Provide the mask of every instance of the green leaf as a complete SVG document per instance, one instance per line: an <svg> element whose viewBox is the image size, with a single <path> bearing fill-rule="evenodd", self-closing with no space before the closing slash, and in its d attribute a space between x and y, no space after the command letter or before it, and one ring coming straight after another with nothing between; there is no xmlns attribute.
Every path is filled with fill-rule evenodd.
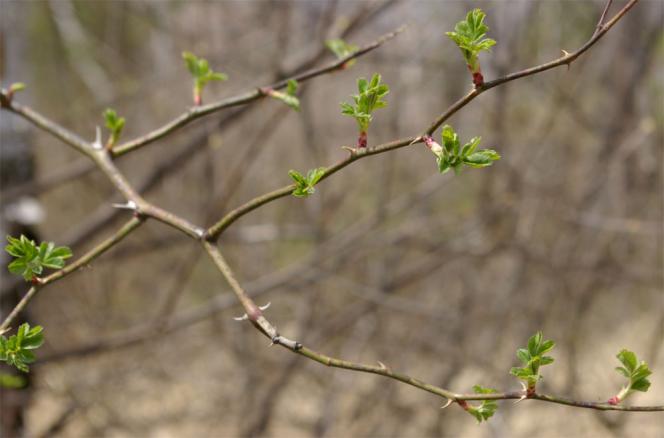
<svg viewBox="0 0 664 438"><path fill-rule="evenodd" d="M496 44L495 40L488 38L484 38L489 28L484 24L485 14L481 9L473 9L467 14L465 19L456 24L454 32L446 32L446 34L459 48L469 68L474 72L479 72L478 54L482 51L488 51L492 46Z"/></svg>
<svg viewBox="0 0 664 438"><path fill-rule="evenodd" d="M442 156L438 156L440 157L437 157L438 168L440 173L444 174L450 170L451 165L449 161L446 157Z"/></svg>
<svg viewBox="0 0 664 438"><path fill-rule="evenodd" d="M17 83L12 83L9 87L9 91L13 93L24 90L26 87L27 86L23 83L21 82L15 82Z"/></svg>
<svg viewBox="0 0 664 438"><path fill-rule="evenodd" d="M11 365L22 371L27 372L29 369L27 365L35 361L35 354L30 350L35 350L43 344L43 329L40 325L31 329L28 323L23 323L18 329L16 334L9 337L8 339L0 335L0 361L4 361L9 365Z"/></svg>
<svg viewBox="0 0 664 438"><path fill-rule="evenodd" d="M539 331L537 333L530 338L529 338L527 346L529 352L531 356L537 356L539 352L539 347L542 341L542 333L543 332Z"/></svg>
<svg viewBox="0 0 664 438"><path fill-rule="evenodd" d="M618 353L617 357L620 361L630 373L636 369L638 362L635 354L629 350L623 349Z"/></svg>
<svg viewBox="0 0 664 438"><path fill-rule="evenodd" d="M474 152L481 140L481 137L474 137L469 141L471 142L466 143L463 147L461 155L464 157L466 157Z"/></svg>
<svg viewBox="0 0 664 438"><path fill-rule="evenodd" d="M452 154L455 147L459 148L458 147L459 141L458 136L454 130L450 125L445 125L442 130L442 134L441 136L442 142L444 147L448 153Z"/></svg>
<svg viewBox="0 0 664 438"><path fill-rule="evenodd" d="M528 383L529 387L534 386L541 377L539 373L540 367L553 363L554 359L549 356L542 356L545 352L549 351L554 347L555 343L550 340L544 340L541 332L538 332L529 338L527 348L519 348L517 351L517 356L524 365L523 367L514 367L510 370L510 374Z"/></svg>
<svg viewBox="0 0 664 438"><path fill-rule="evenodd" d="M66 247L56 247L54 243L50 242L43 242L38 246L32 241L23 235L18 239L7 236L8 244L5 250L16 259L8 264L9 271L14 274L23 276L26 281L30 281L37 275L42 273L44 268L61 269L64 267L66 259L72 256L71 250Z"/></svg>
<svg viewBox="0 0 664 438"><path fill-rule="evenodd" d="M622 367L617 367L614 369L625 377L628 378L630 377L630 372L626 369Z"/></svg>
<svg viewBox="0 0 664 438"><path fill-rule="evenodd" d="M182 56L189 71L193 76L197 77L198 75L198 66L197 57L192 53L186 51L182 53Z"/></svg>
<svg viewBox="0 0 664 438"><path fill-rule="evenodd" d="M346 43L341 39L330 39L325 42L327 48L331 50L335 55L339 59L345 58L358 50L358 46ZM354 59L345 63L345 67L349 67L356 63Z"/></svg>
<svg viewBox="0 0 664 438"><path fill-rule="evenodd" d="M191 52L184 51L182 54L186 66L194 80L194 101L198 106L201 102L201 93L206 84L210 81L224 81L228 79L228 77L225 73L216 72L211 69L207 60L203 58L199 58Z"/></svg>
<svg viewBox="0 0 664 438"><path fill-rule="evenodd" d="M479 168L490 166L496 160L500 159L500 155L493 150L486 149L478 152L473 153L463 158L463 162L470 167Z"/></svg>
<svg viewBox="0 0 664 438"><path fill-rule="evenodd" d="M521 348L517 350L517 356L521 362L525 365L528 364L531 358L530 353L525 349Z"/></svg>
<svg viewBox="0 0 664 438"><path fill-rule="evenodd" d="M472 405L468 404L468 408L467 412L474 416L479 423L486 421L493 416L498 406L496 400L483 400L479 406ZM483 387L479 385L475 385L473 388L474 392L480 394L488 394L498 392L494 389L488 388Z"/></svg>
<svg viewBox="0 0 664 438"><path fill-rule="evenodd" d="M295 182L296 187L291 194L298 197L305 197L315 193L315 186L325 174L325 168L322 167L309 170L306 177L294 170L290 170L289 174Z"/></svg>
<svg viewBox="0 0 664 438"><path fill-rule="evenodd" d="M346 103L341 103L342 114L355 118L360 132L366 132L372 119L372 114L374 110L387 106L387 102L382 99L389 93L389 86L380 83L381 79L381 75L376 73L372 77L370 82L363 78L358 79L357 84L359 94L351 96L356 106Z"/></svg>
<svg viewBox="0 0 664 438"><path fill-rule="evenodd" d="M300 103L299 99L295 95L298 88L298 84L296 80L292 79L288 81L286 91L285 93L273 90L269 90L269 95L274 98L280 100L290 107L298 111L300 110Z"/></svg>

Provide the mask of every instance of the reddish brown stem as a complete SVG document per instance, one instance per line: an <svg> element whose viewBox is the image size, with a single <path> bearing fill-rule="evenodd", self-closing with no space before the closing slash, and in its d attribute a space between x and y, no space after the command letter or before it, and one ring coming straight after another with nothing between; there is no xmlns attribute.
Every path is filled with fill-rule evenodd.
<svg viewBox="0 0 664 438"><path fill-rule="evenodd" d="M368 139L367 132L365 131L361 131L359 136L358 139L358 148L366 148L367 146L367 137Z"/></svg>

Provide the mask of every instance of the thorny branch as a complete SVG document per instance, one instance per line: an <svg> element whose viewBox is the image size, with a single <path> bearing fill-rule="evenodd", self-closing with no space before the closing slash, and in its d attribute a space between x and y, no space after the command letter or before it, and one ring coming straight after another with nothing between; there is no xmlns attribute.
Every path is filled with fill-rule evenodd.
<svg viewBox="0 0 664 438"><path fill-rule="evenodd" d="M263 312L268 306L259 307L240 284L215 243L216 239L237 219L265 204L290 194L295 186L289 185L258 197L231 211L209 229L205 230L144 200L133 188L113 163L112 158L126 153L155 141L196 119L222 109L258 100L265 95L260 88L239 96L190 110L170 123L142 137L115 147L110 153L102 147L99 135L95 142L88 142L29 108L13 102L12 95L3 90L0 99L1 107L20 116L92 159L128 202L120 207L133 211L134 217L112 236L92 249L74 263L47 277L38 279L0 326L0 332L6 329L42 286L64 277L90 262L123 239L148 218L157 219L199 241L230 286L246 313L241 319L247 319L274 343L324 365L350 370L376 374L394 379L447 399L445 407L454 401L464 409L468 400L532 399L582 408L641 412L652 411L664 411L664 406L626 406L580 401L528 391L523 391L483 394L468 394L458 393L429 384L402 373L397 373L382 363L370 365L337 359L312 350L298 342L280 335L275 326L267 320ZM634 6L638 0L632 0L611 19L603 25L605 16L611 4L609 0L601 16L594 34L583 46L573 53L563 52L563 56L550 62L516 72L478 86L453 104L431 124L425 132L429 136L448 119L480 94L499 85L563 65L569 65L590 48ZM421 135L390 142L361 150L349 148L350 153L347 158L325 169L323 179L328 177L359 159L423 142ZM376 48L402 30L400 29L366 46L358 51L327 66L296 75L292 78L302 81L337 70L347 62ZM284 80L272 85L273 89L283 88L288 81Z"/></svg>

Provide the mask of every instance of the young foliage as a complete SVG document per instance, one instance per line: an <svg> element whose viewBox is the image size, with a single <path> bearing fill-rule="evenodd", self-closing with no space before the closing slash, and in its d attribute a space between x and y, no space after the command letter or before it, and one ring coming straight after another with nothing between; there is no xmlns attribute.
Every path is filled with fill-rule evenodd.
<svg viewBox="0 0 664 438"><path fill-rule="evenodd" d="M294 170L290 170L289 173L290 177L294 180L296 187L291 194L297 197L306 197L316 192L315 191L314 187L325 173L325 168L321 167L319 168L309 170L306 176L305 176Z"/></svg>
<svg viewBox="0 0 664 438"><path fill-rule="evenodd" d="M366 147L368 127L372 120L372 114L374 110L387 106L387 102L382 99L389 93L389 87L385 84L381 84L381 74L374 74L369 82L365 78L361 78L357 81L359 94L352 96L355 106L348 103L341 103L342 114L352 117L356 120L360 133L360 137L358 143L358 147Z"/></svg>
<svg viewBox="0 0 664 438"><path fill-rule="evenodd" d="M527 348L521 348L517 350L517 357L522 363L524 367L513 367L510 372L513 375L527 383L528 392L534 391L536 384L541 377L539 373L539 367L553 363L554 359L549 356L544 356L544 354L552 349L556 344L551 340L544 340L541 331L531 337L528 341Z"/></svg>
<svg viewBox="0 0 664 438"><path fill-rule="evenodd" d="M473 81L476 86L482 85L483 81L478 56L481 51L489 51L492 46L496 44L495 40L488 38L484 38L489 28L483 23L486 15L481 9L477 8L472 10L467 14L466 19L461 21L456 24L454 32L446 32L446 35L455 42L461 51L468 67L473 76Z"/></svg>
<svg viewBox="0 0 664 438"><path fill-rule="evenodd" d="M27 383L26 379L23 376L5 373L0 373L0 388L15 389L19 389L25 387Z"/></svg>
<svg viewBox="0 0 664 438"><path fill-rule="evenodd" d="M296 95L297 90L299 85L297 81L293 79L288 81L286 91L282 92L270 89L266 91L266 94L281 101L298 112L300 109L300 102Z"/></svg>
<svg viewBox="0 0 664 438"><path fill-rule="evenodd" d="M615 370L628 379L628 383L624 386L618 394L609 400L609 404L617 405L628 396L635 391L647 392L651 384L647 377L652 373L645 361L638 361L635 353L623 348L616 356L623 365L622 367L616 367Z"/></svg>
<svg viewBox="0 0 664 438"><path fill-rule="evenodd" d="M482 137L474 137L468 142L461 147L458 135L450 125L445 125L442 130L442 140L443 146L441 146L428 136L423 139L425 143L437 157L437 162L439 171L442 175L452 169L458 174L464 166L479 168L490 166L495 161L500 159L500 155L495 151L491 149L476 150Z"/></svg>
<svg viewBox="0 0 664 438"><path fill-rule="evenodd" d="M16 334L9 337L8 339L4 336L0 336L0 361L4 361L9 365L14 366L21 371L28 372L29 368L27 364L35 362L35 355L31 350L39 348L43 343L43 328L40 326L36 326L31 329L28 323L24 323L19 328Z"/></svg>
<svg viewBox="0 0 664 438"><path fill-rule="evenodd" d="M483 400L479 406L475 406L468 404L467 405L466 411L475 417L480 424L482 421L486 421L492 416L493 416L498 406L496 400ZM479 385L475 385L473 388L474 392L478 394L488 394L498 392L494 389L488 388L483 387Z"/></svg>
<svg viewBox="0 0 664 438"><path fill-rule="evenodd" d="M15 93L23 90L27 87L24 83L20 82L16 82L11 84L8 89L2 89L2 93L0 96L0 106L8 106L10 105Z"/></svg>
<svg viewBox="0 0 664 438"><path fill-rule="evenodd" d="M120 136L124 127L125 123L125 117L119 117L115 111L115 110L109 108L104 111L103 115L105 120L105 125L111 134L106 145L107 149L111 147L116 143Z"/></svg>
<svg viewBox="0 0 664 438"><path fill-rule="evenodd" d="M4 248L9 254L16 258L8 266L9 271L14 274L23 276L26 281L31 281L42 273L44 268L61 269L65 266L65 259L70 258L72 254L71 250L66 246L57 247L51 242L42 242L38 247L34 242L23 235L19 238L15 238L7 235L8 245Z"/></svg>
<svg viewBox="0 0 664 438"><path fill-rule="evenodd" d="M325 42L327 48L333 52L338 59L341 59L346 57L358 50L358 46L347 43L341 39L330 39ZM355 62L355 58L343 64L342 68L351 67Z"/></svg>
<svg viewBox="0 0 664 438"><path fill-rule="evenodd" d="M13 93L24 90L26 87L26 85L25 84L21 82L16 82L18 83L12 83L9 88L9 92L12 93Z"/></svg>
<svg viewBox="0 0 664 438"><path fill-rule="evenodd" d="M202 101L202 90L209 81L224 81L228 79L227 75L219 72L215 72L210 68L207 60L203 58L199 58L193 54L185 51L182 56L189 71L194 79L193 97L195 105L201 105Z"/></svg>

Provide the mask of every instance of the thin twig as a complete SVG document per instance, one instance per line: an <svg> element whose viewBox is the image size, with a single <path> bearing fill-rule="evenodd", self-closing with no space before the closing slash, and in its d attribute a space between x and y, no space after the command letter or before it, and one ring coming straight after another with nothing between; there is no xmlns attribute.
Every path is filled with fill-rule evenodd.
<svg viewBox="0 0 664 438"><path fill-rule="evenodd" d="M480 87L476 87L454 103L429 126L425 132L430 135L452 116L483 92L502 84L524 77L536 74L563 65L569 65L593 45L628 11L639 1L632 0L611 19L604 27L579 49L573 53L568 53L556 60L516 72L486 83ZM215 240L235 221L246 214L265 204L289 195L294 189L296 185L292 184L257 197L228 213L209 228L206 233L210 240ZM327 168L321 180L356 161L367 156L375 155L422 142L422 136L416 136L407 139L395 141L364 149L352 149L350 155L344 160Z"/></svg>
<svg viewBox="0 0 664 438"><path fill-rule="evenodd" d="M303 82L318 76L339 70L349 61L372 51L377 48L403 31L404 26L394 31L384 35L375 41L361 48L355 52L337 60L325 66L307 71L279 81L273 84L263 87L258 87L245 93L210 104L192 108L165 125L141 137L121 144L112 149L112 156L118 157L151 143L204 116L218 111L222 109L245 104L261 99L267 96L261 89L267 89L278 90L286 87L289 80L295 80L299 82Z"/></svg>
<svg viewBox="0 0 664 438"><path fill-rule="evenodd" d="M123 239L144 222L140 217L135 217L131 219L113 235L90 250L74 262L55 272L46 277L38 279L36 282L28 291L5 319L0 326L0 333L8 328L18 315L26 306L31 299L35 296L40 289L46 285L54 282L72 273L85 266L105 252Z"/></svg>

